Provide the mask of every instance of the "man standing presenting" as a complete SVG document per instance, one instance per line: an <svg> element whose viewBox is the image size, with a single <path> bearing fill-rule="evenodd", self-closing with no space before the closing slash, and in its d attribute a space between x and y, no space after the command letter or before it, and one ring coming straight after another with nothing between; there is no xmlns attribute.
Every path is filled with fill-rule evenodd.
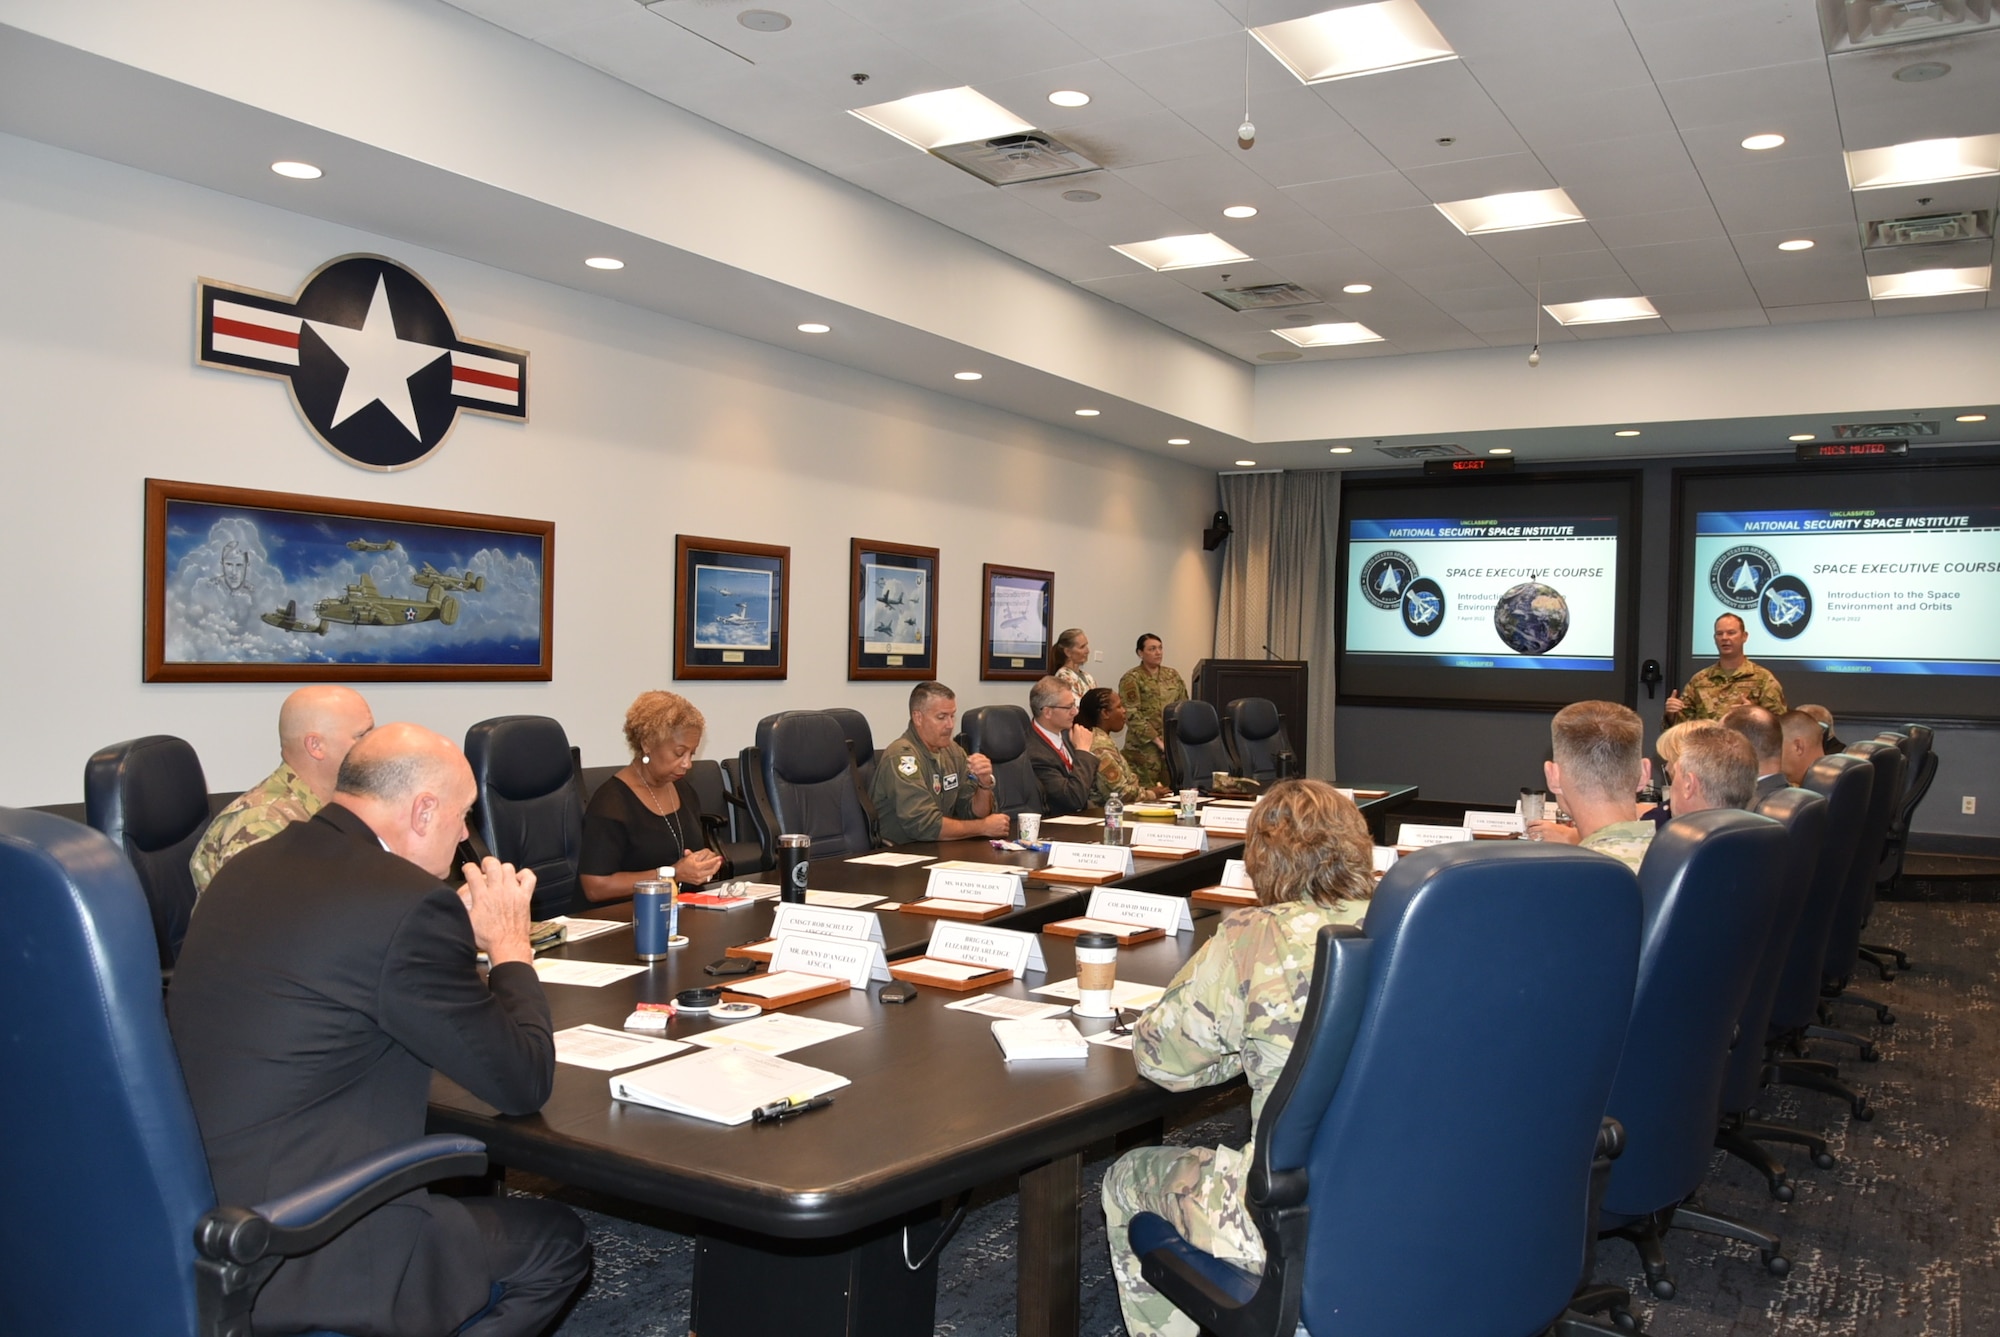
<svg viewBox="0 0 2000 1337"><path fill-rule="evenodd" d="M476 792L470 767L450 741L411 724L375 730L350 750L328 806L231 858L205 896L217 911L195 916L170 990L168 1017L221 1201L262 1202L372 1153L423 1134L433 1068L507 1115L538 1111L554 1086L554 1050L549 1009L531 962L528 929L534 875L491 858L466 868L461 892L443 884ZM259 1331L321 1329L388 1335L462 1332L467 1337L530 1337L547 1329L588 1272L589 1248L581 1221L562 1205L528 1197L453 1198L418 1190L369 1215L315 1253L282 1263L257 1299L253 1317ZM492 961L486 980L476 970L477 950Z"/></svg>
<svg viewBox="0 0 2000 1337"><path fill-rule="evenodd" d="M261 783L244 792L215 817L190 858L189 867L198 896L226 861L241 850L271 837L290 823L307 820L320 810L333 793L340 766L351 747L373 727L373 715L365 699L348 687L317 685L297 689L282 703L279 716L281 765Z"/></svg>
<svg viewBox="0 0 2000 1337"><path fill-rule="evenodd" d="M983 837L1005 837L1009 829L1007 814L994 812L994 778L991 762L984 754L966 754L952 739L956 715L955 693L941 682L920 682L910 694L910 724L905 733L884 749L871 785L871 798L877 812L881 836L891 844Z"/></svg>
<svg viewBox="0 0 2000 1337"><path fill-rule="evenodd" d="M1735 613L1725 613L1717 617L1712 635L1718 652L1718 663L1693 675L1685 688L1665 700L1665 722L1669 725L1691 719L1719 719L1732 708L1746 704L1759 706L1778 717L1787 710L1782 689L1774 674L1744 657L1747 632L1743 619Z"/></svg>
<svg viewBox="0 0 2000 1337"><path fill-rule="evenodd" d="M1030 711L1034 722L1025 748L1040 787L1045 816L1080 812L1088 806L1097 775L1098 761L1092 750L1092 732L1076 722L1078 703L1075 693L1061 679L1051 676L1038 680L1030 693Z"/></svg>
<svg viewBox="0 0 2000 1337"><path fill-rule="evenodd" d="M1637 870L1657 829L1651 820L1636 820L1636 792L1645 785L1650 772L1649 761L1642 756L1642 724L1635 712L1624 706L1607 701L1583 701L1564 708L1551 721L1553 760L1544 763L1547 787L1574 820L1578 845L1613 856ZM1529 839L1563 839L1568 835L1551 821L1530 824Z"/></svg>

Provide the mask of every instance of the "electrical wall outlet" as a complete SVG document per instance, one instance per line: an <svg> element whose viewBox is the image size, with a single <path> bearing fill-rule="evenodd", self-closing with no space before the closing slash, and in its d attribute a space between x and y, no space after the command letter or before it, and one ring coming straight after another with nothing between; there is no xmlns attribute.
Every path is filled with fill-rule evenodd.
<svg viewBox="0 0 2000 1337"><path fill-rule="evenodd" d="M1976 815L1977 800L1976 796L1966 795L1961 798L1961 814L1966 815Z"/></svg>

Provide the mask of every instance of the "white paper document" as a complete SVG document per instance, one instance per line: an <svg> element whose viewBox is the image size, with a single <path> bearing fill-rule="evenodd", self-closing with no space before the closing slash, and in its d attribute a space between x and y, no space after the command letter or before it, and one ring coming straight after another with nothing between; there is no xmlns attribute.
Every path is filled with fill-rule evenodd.
<svg viewBox="0 0 2000 1337"><path fill-rule="evenodd" d="M1129 1031L1121 1034L1106 1030L1085 1037L1088 1043L1129 1051L1132 1047L1134 1037Z"/></svg>
<svg viewBox="0 0 2000 1337"><path fill-rule="evenodd" d="M543 984L560 984L587 987L601 987L645 971L649 968L642 964L623 964L549 958L537 958L533 965Z"/></svg>
<svg viewBox="0 0 2000 1337"><path fill-rule="evenodd" d="M1075 917L1060 921L1063 928L1077 930L1081 932L1103 933L1118 936L1151 926L1087 916Z"/></svg>
<svg viewBox="0 0 2000 1337"><path fill-rule="evenodd" d="M988 994L981 994L960 1000L945 1005L947 1010L961 1010L992 1018L1028 1020L1038 1020L1062 1015L1069 1010L1067 1005L1059 1003L1040 1003Z"/></svg>
<svg viewBox="0 0 2000 1337"><path fill-rule="evenodd" d="M993 911L995 903L951 898L928 896L913 905L920 905L929 910L947 911L955 913L975 916L988 914Z"/></svg>
<svg viewBox="0 0 2000 1337"><path fill-rule="evenodd" d="M1120 980L1115 982L1112 991L1112 1003L1115 1008L1144 1010L1160 999L1165 991L1164 987ZM1076 978L1072 977L1030 990L1030 992L1054 998L1064 998L1073 1002L1081 998Z"/></svg>
<svg viewBox="0 0 2000 1337"><path fill-rule="evenodd" d="M962 860L948 860L939 862L933 865L933 870L959 871L980 873L993 872L1006 872L1018 877L1025 877L1030 870L1016 865Z"/></svg>
<svg viewBox="0 0 2000 1337"><path fill-rule="evenodd" d="M735 1023L689 1037L691 1043L706 1048L739 1048L769 1055L778 1055L861 1030L859 1026L779 1013L770 1013L747 1021Z"/></svg>
<svg viewBox="0 0 2000 1337"><path fill-rule="evenodd" d="M992 1032L1007 1062L1048 1059L1074 1059L1088 1057L1088 1048L1074 1024L1067 1020L1046 1019L1042 1020L998 1020L991 1023Z"/></svg>
<svg viewBox="0 0 2000 1337"><path fill-rule="evenodd" d="M1070 825L1093 826L1100 824L1101 819L1085 815L1075 814L1070 815L1048 816L1042 819L1042 825Z"/></svg>
<svg viewBox="0 0 2000 1337"><path fill-rule="evenodd" d="M1399 830L1396 844L1405 847L1425 847L1439 844L1473 840L1473 833L1465 828L1428 824L1404 823Z"/></svg>
<svg viewBox="0 0 2000 1337"><path fill-rule="evenodd" d="M557 1061L604 1071L612 1071L665 1058L688 1048L685 1042L637 1036L595 1025L586 1024L555 1032L553 1036Z"/></svg>
<svg viewBox="0 0 2000 1337"><path fill-rule="evenodd" d="M727 1125L748 1123L757 1108L785 1099L807 1099L850 1084L843 1076L744 1048L713 1048L609 1078L613 1099L638 1103Z"/></svg>
<svg viewBox="0 0 2000 1337"><path fill-rule="evenodd" d="M741 979L723 986L730 992L758 998L773 998L811 988L824 986L832 982L832 977L788 970Z"/></svg>
<svg viewBox="0 0 2000 1337"><path fill-rule="evenodd" d="M902 960L894 963L895 971L948 983L961 983L979 976L990 974L996 967L922 957Z"/></svg>
<svg viewBox="0 0 2000 1337"><path fill-rule="evenodd" d="M845 862L852 864L889 867L899 867L928 861L935 856L885 851L849 858Z"/></svg>
<svg viewBox="0 0 2000 1337"><path fill-rule="evenodd" d="M859 893L827 891L810 889L806 893L806 903L811 906L845 909L861 909L880 904L885 898L881 896Z"/></svg>
<svg viewBox="0 0 2000 1337"><path fill-rule="evenodd" d="M552 921L565 925L565 943L574 944L608 933L632 929L629 922L604 920L565 916L558 916Z"/></svg>

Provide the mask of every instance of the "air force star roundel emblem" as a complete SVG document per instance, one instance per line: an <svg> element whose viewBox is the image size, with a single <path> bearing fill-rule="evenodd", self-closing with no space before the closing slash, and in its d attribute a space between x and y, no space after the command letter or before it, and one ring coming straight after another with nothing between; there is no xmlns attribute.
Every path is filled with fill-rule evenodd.
<svg viewBox="0 0 2000 1337"><path fill-rule="evenodd" d="M295 404L315 434L337 454L362 467L390 472L420 463L442 444L462 410L521 420L527 419L527 357L524 351L460 338L439 297L422 278L390 258L354 254L329 261L310 276L294 298L259 292L204 279L198 287L199 361L204 365L284 378L290 384Z"/></svg>

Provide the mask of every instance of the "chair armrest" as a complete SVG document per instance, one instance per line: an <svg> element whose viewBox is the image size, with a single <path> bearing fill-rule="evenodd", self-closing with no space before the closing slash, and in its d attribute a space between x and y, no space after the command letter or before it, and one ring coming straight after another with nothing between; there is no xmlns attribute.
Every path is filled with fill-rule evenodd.
<svg viewBox="0 0 2000 1337"><path fill-rule="evenodd" d="M1127 1236L1139 1261L1143 1278L1206 1332L1223 1337L1292 1337L1298 1326L1303 1271L1296 1261L1305 1241L1307 1209L1300 1207L1278 1214L1284 1218L1280 1231L1285 1247L1271 1257L1262 1275L1198 1250L1179 1235L1165 1219L1145 1211L1132 1217Z"/></svg>

